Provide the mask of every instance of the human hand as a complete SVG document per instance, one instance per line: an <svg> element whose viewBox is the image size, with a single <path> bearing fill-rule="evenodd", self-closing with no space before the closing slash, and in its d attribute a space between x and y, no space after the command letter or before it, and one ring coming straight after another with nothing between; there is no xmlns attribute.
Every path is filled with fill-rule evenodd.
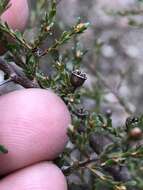
<svg viewBox="0 0 143 190"><path fill-rule="evenodd" d="M11 173L8 177L3 178L0 183L0 189L3 190L48 190L66 190L67 186L66 185L65 179L59 168L53 164L49 162L42 162L47 160L52 161L58 154L62 152L67 141L67 128L70 123L70 115L68 110L66 106L61 99L50 90L34 89L28 89L16 91L0 97L0 144L5 145L8 150L8 154L0 155L0 174L5 175ZM19 170L16 173L15 170Z"/></svg>

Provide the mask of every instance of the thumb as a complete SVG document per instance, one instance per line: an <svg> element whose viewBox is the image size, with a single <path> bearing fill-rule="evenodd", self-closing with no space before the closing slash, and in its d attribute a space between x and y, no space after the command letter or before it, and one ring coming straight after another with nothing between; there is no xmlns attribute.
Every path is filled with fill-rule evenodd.
<svg viewBox="0 0 143 190"><path fill-rule="evenodd" d="M24 30L25 26L26 26L29 15L28 0L10 0L10 7L3 13L1 17L2 21L7 22L10 27L14 30Z"/></svg>
<svg viewBox="0 0 143 190"><path fill-rule="evenodd" d="M64 176L60 170L57 166L49 162L43 162L26 168L16 172L10 175L3 179L0 183L0 189L3 190L17 190L15 189L22 190L67 190L67 186L66 181Z"/></svg>
<svg viewBox="0 0 143 190"><path fill-rule="evenodd" d="M23 89L25 90L20 90L9 93L0 97L0 144L4 145L8 150L8 154L0 155L0 175L9 173L21 168L41 161L48 160L52 160L58 156L63 150L68 138L67 135L67 129L70 122L70 115L68 110L66 106L62 100L55 94L52 91L39 89Z"/></svg>

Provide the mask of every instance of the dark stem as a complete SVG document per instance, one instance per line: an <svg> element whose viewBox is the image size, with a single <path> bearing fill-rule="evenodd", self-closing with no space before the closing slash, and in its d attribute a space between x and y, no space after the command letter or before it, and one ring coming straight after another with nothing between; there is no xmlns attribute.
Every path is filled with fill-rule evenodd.
<svg viewBox="0 0 143 190"><path fill-rule="evenodd" d="M18 84L19 84L25 88L37 88L40 86L35 82L34 82L27 78L27 77L22 70L18 69L17 67L11 64L6 62L6 61L1 58L0 59L0 70L1 70L6 74L9 76L9 81L12 81Z"/></svg>
<svg viewBox="0 0 143 190"><path fill-rule="evenodd" d="M78 162L78 161L73 163L72 165L65 169L63 169L64 174L67 175L73 172L73 171L77 171L77 170L87 166L88 165L92 163L97 161L99 159L97 158L93 159L88 159L84 161Z"/></svg>

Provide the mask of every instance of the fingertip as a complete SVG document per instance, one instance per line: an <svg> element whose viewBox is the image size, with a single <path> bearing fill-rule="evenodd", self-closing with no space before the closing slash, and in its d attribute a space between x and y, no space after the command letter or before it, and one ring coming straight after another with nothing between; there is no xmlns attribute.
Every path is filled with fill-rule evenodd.
<svg viewBox="0 0 143 190"><path fill-rule="evenodd" d="M0 155L0 173L1 175L9 173L13 171L21 168L41 161L48 160L52 160L58 156L63 150L66 144L68 139L67 130L71 120L69 111L63 101L54 93L52 91L39 89L26 89L12 92L5 95L0 98L0 116L0 144L3 144L9 151L7 155Z"/></svg>
<svg viewBox="0 0 143 190"><path fill-rule="evenodd" d="M1 16L2 21L7 22L8 25L14 30L18 30L23 31L27 23L29 15L29 11L28 2L27 0L10 0L10 5L11 5Z"/></svg>
<svg viewBox="0 0 143 190"><path fill-rule="evenodd" d="M67 185L66 180L63 174L59 168L54 164L50 162L44 162L37 164L18 171L4 178L0 183L0 189L3 190L17 190L15 189L22 190L46 190L67 190Z"/></svg>

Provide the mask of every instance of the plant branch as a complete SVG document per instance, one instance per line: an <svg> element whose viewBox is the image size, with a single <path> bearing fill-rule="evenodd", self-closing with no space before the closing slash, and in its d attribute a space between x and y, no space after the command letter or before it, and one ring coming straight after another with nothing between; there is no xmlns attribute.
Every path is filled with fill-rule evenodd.
<svg viewBox="0 0 143 190"><path fill-rule="evenodd" d="M97 158L93 159L88 159L84 161L79 162L77 161L72 164L72 165L65 169L63 169L64 174L67 175L72 172L74 171L78 171L77 170L87 166L88 165L92 163L97 161L99 159Z"/></svg>
<svg viewBox="0 0 143 190"><path fill-rule="evenodd" d="M20 70L19 70L11 64L8 63L1 58L0 59L0 70L1 70L8 75L10 79L9 78L9 82L10 80L14 82L19 84L25 88L37 88L38 86L39 85L34 82L28 79L24 73L25 72L23 72Z"/></svg>

